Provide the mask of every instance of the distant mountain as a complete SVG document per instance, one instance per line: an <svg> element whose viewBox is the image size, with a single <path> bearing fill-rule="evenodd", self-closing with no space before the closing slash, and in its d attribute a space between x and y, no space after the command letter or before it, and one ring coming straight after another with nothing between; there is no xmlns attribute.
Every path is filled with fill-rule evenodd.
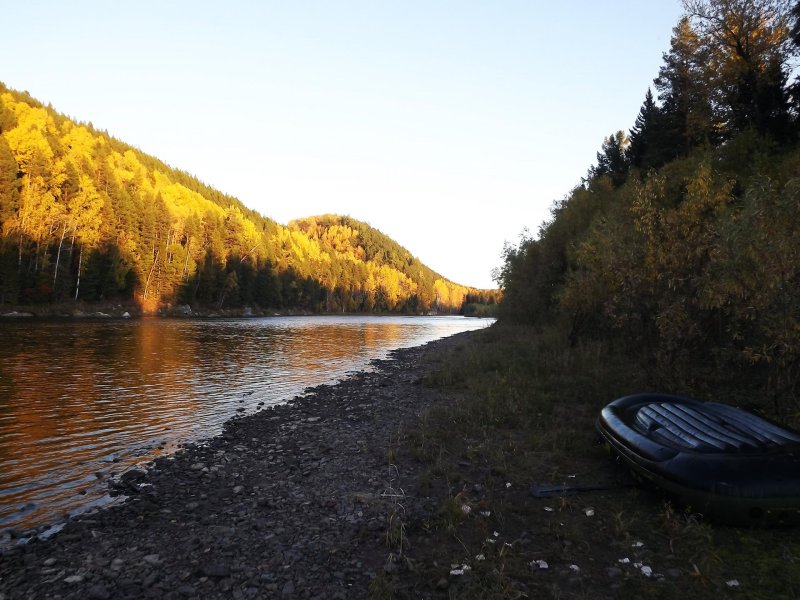
<svg viewBox="0 0 800 600"><path fill-rule="evenodd" d="M0 85L0 304L43 304L70 301L135 301L144 312L187 303L216 309L249 307L308 310L318 312L459 312L466 302L495 302L495 292L475 290L450 282L414 258L410 252L377 230L352 218L332 215L305 218L283 226L244 206L241 202L87 124L75 122L28 96Z"/></svg>

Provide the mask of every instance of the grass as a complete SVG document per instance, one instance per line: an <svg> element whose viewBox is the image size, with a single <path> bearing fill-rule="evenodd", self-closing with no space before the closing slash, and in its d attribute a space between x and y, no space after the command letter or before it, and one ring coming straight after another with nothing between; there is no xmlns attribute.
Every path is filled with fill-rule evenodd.
<svg viewBox="0 0 800 600"><path fill-rule="evenodd" d="M376 583L376 597L520 598L677 598L687 600L711 597L785 598L800 597L800 541L793 530L747 530L711 525L673 505L658 492L634 486L627 472L613 461L595 434L594 421L602 406L618 396L650 389L647 379L633 361L600 342L572 346L555 331L540 332L496 325L443 354L431 354L426 384L443 390L449 400L430 411L415 430L404 432L393 449L392 460L421 463L419 482L407 482L409 493L431 497L439 510L422 520L403 523L404 546L395 532L391 544L415 569L402 569ZM536 499L528 493L530 484L547 482L568 488L573 485L604 485L613 489Z"/></svg>

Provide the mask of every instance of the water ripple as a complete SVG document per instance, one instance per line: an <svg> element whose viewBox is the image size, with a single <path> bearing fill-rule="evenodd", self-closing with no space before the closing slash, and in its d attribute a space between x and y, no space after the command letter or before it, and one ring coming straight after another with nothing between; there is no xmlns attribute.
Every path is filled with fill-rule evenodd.
<svg viewBox="0 0 800 600"><path fill-rule="evenodd" d="M269 405L284 402L308 387L334 382L351 372L367 368L371 360L385 357L392 349L417 345L462 331L486 326L489 321L456 317L281 317L206 321L150 319L135 321L71 322L0 322L0 503L0 530L33 528L108 502L104 478L175 448L177 444L217 434L224 422L242 410L252 413L260 402Z"/></svg>

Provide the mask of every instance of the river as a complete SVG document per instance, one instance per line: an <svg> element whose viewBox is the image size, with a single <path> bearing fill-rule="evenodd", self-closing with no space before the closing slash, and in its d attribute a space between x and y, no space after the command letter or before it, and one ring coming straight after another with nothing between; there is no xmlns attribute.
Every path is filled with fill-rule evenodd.
<svg viewBox="0 0 800 600"><path fill-rule="evenodd" d="M109 502L106 479L136 465L173 451L181 444L217 435L226 419L287 401L308 387L337 381L351 372L369 368L370 361L385 357L393 349L419 345L460 332L485 327L493 321L460 317L322 316L207 320L160 319L84 321L0 321L0 532L8 543L12 529L19 532L54 523Z"/></svg>

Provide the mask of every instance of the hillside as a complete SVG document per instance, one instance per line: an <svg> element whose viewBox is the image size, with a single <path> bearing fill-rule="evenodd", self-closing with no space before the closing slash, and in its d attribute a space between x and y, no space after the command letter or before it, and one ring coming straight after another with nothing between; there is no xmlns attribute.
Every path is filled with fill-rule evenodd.
<svg viewBox="0 0 800 600"><path fill-rule="evenodd" d="M729 4L709 1L687 3L687 15L674 27L670 49L655 81L657 100L649 89L633 128L608 136L582 183L552 209L552 218L541 227L537 236L508 249L500 277L505 297L500 307L501 320L542 325L556 323L573 344L596 340L610 342L633 357L653 377L652 386L704 397L725 397L732 402L763 409L775 417L800 423L800 245L800 82L789 68L800 55L800 4L789 11L786 4L772 2Z"/></svg>
<svg viewBox="0 0 800 600"><path fill-rule="evenodd" d="M395 242L364 223L345 217L314 217L283 226L247 208L241 202L86 124L75 122L28 96L0 85L0 304L28 305L70 301L135 301L145 313L175 304L193 304L216 308L252 307L333 312L351 311L458 312L468 299L496 297L458 285L433 272Z"/></svg>

